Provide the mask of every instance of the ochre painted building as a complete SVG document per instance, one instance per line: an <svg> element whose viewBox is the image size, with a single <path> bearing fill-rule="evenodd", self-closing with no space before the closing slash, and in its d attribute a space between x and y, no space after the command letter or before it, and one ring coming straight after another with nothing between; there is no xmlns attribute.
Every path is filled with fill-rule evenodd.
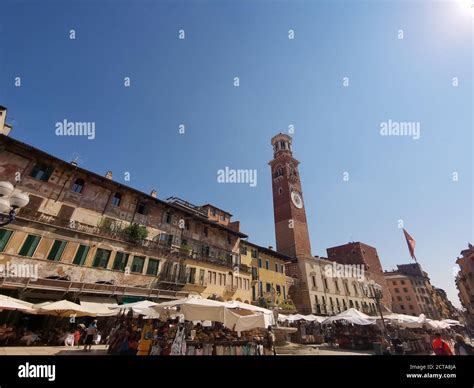
<svg viewBox="0 0 474 388"><path fill-rule="evenodd" d="M288 281L285 271L285 264L292 259L269 248L262 247L241 239L241 263L251 266L252 272L252 302L257 303L263 298L268 301L273 301L274 304L280 304L287 299Z"/></svg>

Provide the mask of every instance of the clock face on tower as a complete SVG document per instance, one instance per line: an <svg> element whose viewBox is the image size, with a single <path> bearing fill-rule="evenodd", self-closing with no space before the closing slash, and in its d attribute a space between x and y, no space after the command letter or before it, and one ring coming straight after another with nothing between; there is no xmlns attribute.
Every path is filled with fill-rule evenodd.
<svg viewBox="0 0 474 388"><path fill-rule="evenodd" d="M293 204L296 208L301 209L303 206L303 202L301 196L298 192L294 191L292 191L291 194L291 199Z"/></svg>

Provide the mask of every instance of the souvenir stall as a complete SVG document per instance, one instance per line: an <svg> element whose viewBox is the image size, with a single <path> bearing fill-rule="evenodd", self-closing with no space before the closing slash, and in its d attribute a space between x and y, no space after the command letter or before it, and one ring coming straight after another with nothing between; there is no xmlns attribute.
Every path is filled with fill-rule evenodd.
<svg viewBox="0 0 474 388"><path fill-rule="evenodd" d="M337 344L339 348L361 350L373 350L373 344L379 341L380 337L380 330L374 318L362 313L352 308L337 315L329 317L322 322L325 336L325 341L331 345Z"/></svg>
<svg viewBox="0 0 474 388"><path fill-rule="evenodd" d="M422 314L419 316L413 316L402 314L397 314L394 313L384 316L393 351L397 354L416 354L429 352L431 344L431 337L424 328L426 320L425 316Z"/></svg>
<svg viewBox="0 0 474 388"><path fill-rule="evenodd" d="M291 336L291 341L296 343L309 344L322 344L324 339L323 332L321 329L321 323L327 318L310 314L312 315L303 315L299 314L284 316L280 314L279 319L285 326L294 328L297 330Z"/></svg>
<svg viewBox="0 0 474 388"><path fill-rule="evenodd" d="M117 354L160 355L253 355L265 354L268 344L268 334L266 327L274 323L272 311L239 302L220 302L196 297L188 298L154 305L146 308L153 310L155 315L150 320L145 320L145 310L139 310L143 313L138 321L130 315L121 321L111 335L109 352Z"/></svg>
<svg viewBox="0 0 474 388"><path fill-rule="evenodd" d="M270 310L236 301L228 302L221 302L194 297L181 300L164 303L154 307L158 311L163 313L175 311L180 313L187 323L178 325L176 337L172 345L171 354L204 355L254 355L263 354L267 338L266 328L274 323L273 314ZM212 325L206 327L200 323L195 324L196 321L213 321Z"/></svg>

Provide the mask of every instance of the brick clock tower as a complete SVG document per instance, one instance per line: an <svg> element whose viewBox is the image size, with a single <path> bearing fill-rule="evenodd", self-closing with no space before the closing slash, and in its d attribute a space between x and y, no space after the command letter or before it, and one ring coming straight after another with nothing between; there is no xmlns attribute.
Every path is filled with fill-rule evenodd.
<svg viewBox="0 0 474 388"><path fill-rule="evenodd" d="M315 261L312 256L301 183L298 168L299 162L292 156L292 137L281 133L271 139L273 150L273 159L269 163L271 169L276 243L277 251L295 259L293 262L288 264L286 270L289 275L298 279L298 283L290 288L289 295L300 312L311 312L311 305L306 276L306 261Z"/></svg>
<svg viewBox="0 0 474 388"><path fill-rule="evenodd" d="M292 140L290 136L283 134L279 134L271 139L274 153L274 158L270 163L272 174L272 183L276 241L277 250L285 255L296 258L299 256L307 255L311 256L310 242L305 211L301 185L298 169L299 162L292 155Z"/></svg>

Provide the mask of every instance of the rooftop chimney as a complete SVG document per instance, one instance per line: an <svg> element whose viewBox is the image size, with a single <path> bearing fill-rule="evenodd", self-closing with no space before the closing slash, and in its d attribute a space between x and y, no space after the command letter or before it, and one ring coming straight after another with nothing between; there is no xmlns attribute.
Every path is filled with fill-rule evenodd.
<svg viewBox="0 0 474 388"><path fill-rule="evenodd" d="M112 180L112 171L109 170L109 172L108 170L105 176L106 178Z"/></svg>
<svg viewBox="0 0 474 388"><path fill-rule="evenodd" d="M153 190L151 190L150 196L155 197L153 198L157 198L157 192L154 188Z"/></svg>

